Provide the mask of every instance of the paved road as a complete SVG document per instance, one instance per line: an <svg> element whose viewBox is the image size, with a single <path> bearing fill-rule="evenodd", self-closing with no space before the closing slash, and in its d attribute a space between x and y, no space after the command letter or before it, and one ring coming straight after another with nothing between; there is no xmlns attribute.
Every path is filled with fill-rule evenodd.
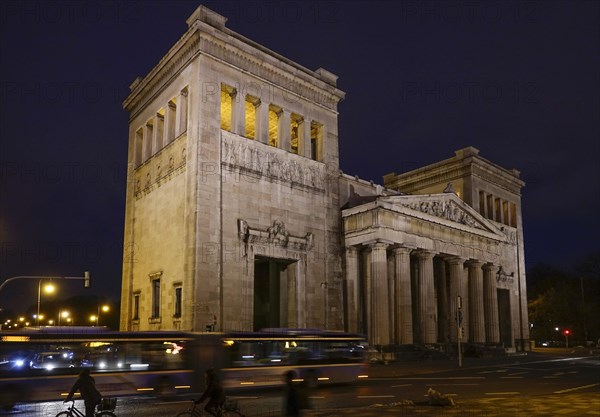
<svg viewBox="0 0 600 417"><path fill-rule="evenodd" d="M304 413L306 417L361 416L409 416L512 417L593 416L600 417L600 356L582 356L583 352L566 352L564 357L533 354L522 356L484 359L466 358L461 370L453 360L429 360L418 362L408 362L373 366L369 373L371 377L369 382L350 389L342 387L318 390L312 402L315 408ZM121 399L117 412L120 417L165 417L172 416L185 409L189 403L183 401L165 402L140 397ZM279 393L275 391L253 397L244 395L239 401L243 412L250 417L280 417L281 398ZM2 414L26 417L53 417L64 407L59 403L23 404L16 413ZM450 396L457 405L453 407L427 405L425 393L428 386ZM411 401L416 405L407 405Z"/></svg>

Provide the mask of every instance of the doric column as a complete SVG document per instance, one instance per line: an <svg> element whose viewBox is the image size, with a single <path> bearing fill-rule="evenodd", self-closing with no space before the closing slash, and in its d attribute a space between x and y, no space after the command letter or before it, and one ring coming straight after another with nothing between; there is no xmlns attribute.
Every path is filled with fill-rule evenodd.
<svg viewBox="0 0 600 417"><path fill-rule="evenodd" d="M437 343L437 323L435 299L434 274L433 269L433 259L434 253L422 250L417 253L419 266L418 271L417 283L418 317L420 342L426 344Z"/></svg>
<svg viewBox="0 0 600 417"><path fill-rule="evenodd" d="M241 136L245 136L245 98L240 91L236 91L234 96L232 94L232 132L236 134Z"/></svg>
<svg viewBox="0 0 600 417"><path fill-rule="evenodd" d="M486 342L490 344L499 344L500 340L497 293L496 284L496 274L498 270L498 267L492 264L485 264L483 267L483 287L485 302L484 302L486 338Z"/></svg>
<svg viewBox="0 0 600 417"><path fill-rule="evenodd" d="M449 341L448 337L449 325L448 318L449 320L447 287L446 266L445 261L441 258L434 258L434 278L436 283L435 287L437 303L437 314L438 336L439 341L443 343L448 343Z"/></svg>
<svg viewBox="0 0 600 417"><path fill-rule="evenodd" d="M347 325L348 331L354 333L359 332L359 328L358 324L359 320L359 302L358 297L359 293L358 288L359 267L358 260L358 250L355 246L350 246L345 248L346 274L346 288L347 296L346 303Z"/></svg>
<svg viewBox="0 0 600 417"><path fill-rule="evenodd" d="M268 142L268 103L259 100L256 106L256 117L255 126L256 132L255 139L260 142L267 144Z"/></svg>
<svg viewBox="0 0 600 417"><path fill-rule="evenodd" d="M388 245L384 243L378 242L371 245L371 276L370 289L371 293L369 310L371 316L369 321L370 327L370 343L373 345L390 345L389 324L388 290L387 277L387 259L386 250Z"/></svg>
<svg viewBox="0 0 600 417"><path fill-rule="evenodd" d="M283 109L280 114L278 122L279 142L279 147L287 151L291 151L290 133L291 121L291 112L287 110Z"/></svg>
<svg viewBox="0 0 600 417"><path fill-rule="evenodd" d="M458 342L458 326L459 324L457 320L459 318L458 313L458 297L461 296L461 283L463 275L464 264L465 258L451 257L446 260L449 270L449 302L450 320L449 324L450 342ZM460 325L465 327L466 323L463 321ZM461 311L461 315L465 313Z"/></svg>
<svg viewBox="0 0 600 417"><path fill-rule="evenodd" d="M303 144L301 150L300 155L310 158L312 157L311 152L311 121L306 119L302 123L301 135L299 139Z"/></svg>
<svg viewBox="0 0 600 417"><path fill-rule="evenodd" d="M394 303L393 307L395 320L394 321L394 342L397 344L413 344L412 302L411 289L410 258L411 248L398 247L393 250L394 258Z"/></svg>
<svg viewBox="0 0 600 417"><path fill-rule="evenodd" d="M481 267L482 263L473 259L467 263L468 269L469 291L469 307L470 329L470 340L474 343L485 343L485 323L483 295L483 276Z"/></svg>

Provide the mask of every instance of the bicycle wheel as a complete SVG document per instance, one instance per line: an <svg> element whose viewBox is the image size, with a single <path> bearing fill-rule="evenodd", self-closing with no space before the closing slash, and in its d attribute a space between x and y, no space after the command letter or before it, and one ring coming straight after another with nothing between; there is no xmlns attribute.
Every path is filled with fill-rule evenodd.
<svg viewBox="0 0 600 417"><path fill-rule="evenodd" d="M102 411L94 415L97 417L117 417L113 412L109 411Z"/></svg>
<svg viewBox="0 0 600 417"><path fill-rule="evenodd" d="M55 417L72 417L72 413L68 411L63 411L61 412L57 413Z"/></svg>

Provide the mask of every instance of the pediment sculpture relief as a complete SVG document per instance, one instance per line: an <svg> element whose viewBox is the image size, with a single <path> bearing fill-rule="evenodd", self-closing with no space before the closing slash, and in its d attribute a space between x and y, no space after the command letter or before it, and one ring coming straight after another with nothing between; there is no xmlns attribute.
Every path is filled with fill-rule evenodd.
<svg viewBox="0 0 600 417"><path fill-rule="evenodd" d="M434 201L422 201L402 205L411 209L442 218L474 228L486 230L473 216L454 202L449 200L438 200Z"/></svg>

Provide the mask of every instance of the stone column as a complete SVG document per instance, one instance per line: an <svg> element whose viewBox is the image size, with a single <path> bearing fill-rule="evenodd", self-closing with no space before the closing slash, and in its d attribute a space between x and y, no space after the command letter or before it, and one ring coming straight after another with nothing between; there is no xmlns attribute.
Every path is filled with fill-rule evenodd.
<svg viewBox="0 0 600 417"><path fill-rule="evenodd" d="M371 281L369 286L371 294L369 310L371 316L369 322L370 328L370 332L369 342L373 345L390 345L389 324L388 287L387 284L387 259L386 250L388 245L384 243L378 242L371 245Z"/></svg>
<svg viewBox="0 0 600 417"><path fill-rule="evenodd" d="M188 111L188 92L187 88L181 91L178 97L177 102L177 118L175 131L176 131L175 135L176 137L183 133L187 131Z"/></svg>
<svg viewBox="0 0 600 417"><path fill-rule="evenodd" d="M287 110L283 109L280 114L278 122L279 142L279 147L289 152L291 149L290 134L291 112Z"/></svg>
<svg viewBox="0 0 600 417"><path fill-rule="evenodd" d="M312 158L311 151L311 121L306 119L302 124L302 134L299 140L303 143L301 155L307 158Z"/></svg>
<svg viewBox="0 0 600 417"><path fill-rule="evenodd" d="M268 143L268 103L260 100L256 107L256 113L255 128L256 130L255 139L260 142L266 144Z"/></svg>
<svg viewBox="0 0 600 417"><path fill-rule="evenodd" d="M498 270L498 267L492 264L485 264L483 267L483 287L485 302L484 301L485 317L486 341L487 343L496 345L500 343L498 304L496 284L496 274Z"/></svg>
<svg viewBox="0 0 600 417"><path fill-rule="evenodd" d="M450 341L454 343L458 342L458 329L459 323L457 322L458 314L458 297L461 296L461 283L463 275L463 264L465 259L457 257L452 257L445 260L448 264L450 285L449 292L449 302L450 320L449 325ZM464 320L460 325L462 326L466 326Z"/></svg>
<svg viewBox="0 0 600 417"><path fill-rule="evenodd" d="M241 136L245 136L245 98L241 92L237 91L232 96L232 132L236 134Z"/></svg>
<svg viewBox="0 0 600 417"><path fill-rule="evenodd" d="M394 258L394 298L395 302L393 307L395 316L394 341L397 344L413 344L412 302L411 289L410 258L411 248L399 247L393 250Z"/></svg>
<svg viewBox="0 0 600 417"><path fill-rule="evenodd" d="M419 266L418 271L417 284L418 316L417 318L420 324L420 342L426 344L437 343L437 323L435 299L434 274L433 269L433 259L434 253L422 250L417 253Z"/></svg>
<svg viewBox="0 0 600 417"><path fill-rule="evenodd" d="M444 260L439 258L434 258L434 273L436 284L437 305L438 337L440 342L445 343L449 342L448 335L449 337L449 321L447 285L446 270L446 264Z"/></svg>
<svg viewBox="0 0 600 417"><path fill-rule="evenodd" d="M354 333L359 332L359 328L358 324L359 320L359 302L358 297L359 293L358 282L359 273L358 256L358 250L355 246L350 246L345 249L346 273L346 289L347 296L346 303L347 325L348 331Z"/></svg>
<svg viewBox="0 0 600 417"><path fill-rule="evenodd" d="M469 307L470 329L470 341L474 343L485 343L485 322L484 309L483 284L482 263L478 261L474 260L467 263L468 269L469 291Z"/></svg>

